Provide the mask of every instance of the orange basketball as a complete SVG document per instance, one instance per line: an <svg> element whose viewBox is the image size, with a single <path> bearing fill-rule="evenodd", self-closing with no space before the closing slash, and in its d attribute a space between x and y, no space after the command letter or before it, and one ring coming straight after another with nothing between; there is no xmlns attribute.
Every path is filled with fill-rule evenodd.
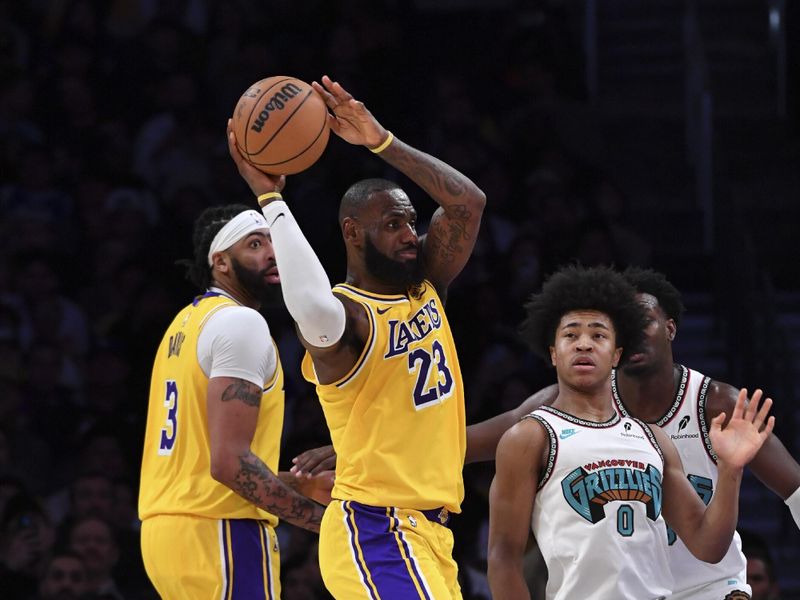
<svg viewBox="0 0 800 600"><path fill-rule="evenodd" d="M233 128L238 147L244 158L257 168L269 174L286 175L298 173L308 168L318 160L327 145L330 132L327 119L328 112L324 100L308 83L289 76L274 76L259 81L251 85L239 99L233 114Z"/></svg>

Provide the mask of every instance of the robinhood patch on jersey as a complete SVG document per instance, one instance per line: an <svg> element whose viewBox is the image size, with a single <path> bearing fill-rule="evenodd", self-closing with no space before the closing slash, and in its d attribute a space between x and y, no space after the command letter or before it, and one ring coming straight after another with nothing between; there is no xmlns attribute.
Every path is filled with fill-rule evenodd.
<svg viewBox="0 0 800 600"><path fill-rule="evenodd" d="M654 522L661 513L662 499L662 476L659 470L652 465L644 466L642 462L613 459L618 466L603 467L591 472L582 467L578 467L568 474L561 482L562 491L569 506L590 523L595 524L605 518L604 505L613 501L640 502L645 505L647 517ZM607 464L612 461L600 461L586 467L591 467L602 463ZM630 466L622 466L627 462Z"/></svg>

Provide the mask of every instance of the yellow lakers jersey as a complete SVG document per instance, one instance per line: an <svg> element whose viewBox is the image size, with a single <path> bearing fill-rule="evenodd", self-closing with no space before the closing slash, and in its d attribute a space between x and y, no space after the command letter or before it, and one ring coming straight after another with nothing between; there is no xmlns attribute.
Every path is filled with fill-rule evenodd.
<svg viewBox="0 0 800 600"><path fill-rule="evenodd" d="M341 500L353 500L373 506L392 506L425 510L443 506L452 512L459 512L463 494L462 471L466 445L466 432L463 385L454 342L440 299L432 284L424 281L417 294L387 296L372 293L344 284L335 285L333 291L363 305L371 324L369 337L360 357L349 373L334 383L322 385L318 383L309 353L303 359L303 374L308 381L315 383L337 456L336 475L332 496Z"/></svg>
<svg viewBox="0 0 800 600"><path fill-rule="evenodd" d="M139 514L141 519L164 514L180 514L214 518L236 519L240 518L263 519L276 526L278 518L258 508L212 478L210 470L210 447L207 420L206 394L209 381L197 359L197 341L202 328L212 314L238 304L225 296L213 295L200 297L180 312L168 328L158 349L153 368L140 481ZM273 472L277 472L284 411L283 373L279 360L275 373L265 384L251 449Z"/></svg>

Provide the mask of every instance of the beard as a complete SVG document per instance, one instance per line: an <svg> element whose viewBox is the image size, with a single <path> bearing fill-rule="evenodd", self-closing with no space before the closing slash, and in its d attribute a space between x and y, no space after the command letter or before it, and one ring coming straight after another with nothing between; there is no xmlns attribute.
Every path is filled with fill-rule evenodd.
<svg viewBox="0 0 800 600"><path fill-rule="evenodd" d="M419 285L424 279L423 265L420 252L415 259L406 261L397 261L390 258L379 251L368 236L365 236L365 265L368 272L374 277L393 286L405 289Z"/></svg>
<svg viewBox="0 0 800 600"><path fill-rule="evenodd" d="M240 263L235 257L231 256L231 260L234 272L238 280L244 289L252 296L263 304L274 304L283 301L280 284L272 284L265 281L266 269L259 271L247 268Z"/></svg>

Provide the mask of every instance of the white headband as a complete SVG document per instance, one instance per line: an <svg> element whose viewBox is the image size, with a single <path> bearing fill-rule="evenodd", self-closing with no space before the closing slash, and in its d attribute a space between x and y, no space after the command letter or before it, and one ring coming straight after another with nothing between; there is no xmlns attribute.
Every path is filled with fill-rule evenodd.
<svg viewBox="0 0 800 600"><path fill-rule="evenodd" d="M210 267L213 263L212 256L214 253L226 250L240 240L254 231L261 229L268 229L268 225L266 219L258 212L254 210L248 210L238 214L222 227L212 240L208 254L208 263Z"/></svg>

